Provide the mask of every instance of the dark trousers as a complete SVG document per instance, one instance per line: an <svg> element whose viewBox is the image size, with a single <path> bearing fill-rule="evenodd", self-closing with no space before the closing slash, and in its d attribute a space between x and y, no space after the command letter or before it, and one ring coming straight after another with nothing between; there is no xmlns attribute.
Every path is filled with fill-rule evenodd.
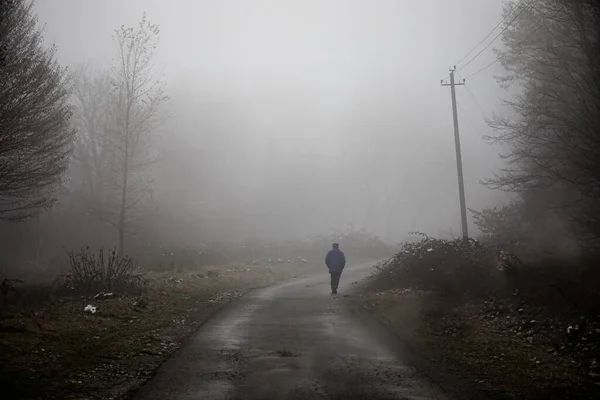
<svg viewBox="0 0 600 400"><path fill-rule="evenodd" d="M331 278L331 288L336 290L338 288L339 282L342 272L330 272Z"/></svg>

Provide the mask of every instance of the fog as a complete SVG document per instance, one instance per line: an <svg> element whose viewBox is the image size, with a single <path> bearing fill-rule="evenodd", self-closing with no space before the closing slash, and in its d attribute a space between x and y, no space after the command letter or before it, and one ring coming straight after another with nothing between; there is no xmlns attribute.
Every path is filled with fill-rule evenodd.
<svg viewBox="0 0 600 400"><path fill-rule="evenodd" d="M233 239L260 238L299 238L349 226L364 228L391 241L399 241L411 230L436 235L461 234L450 94L439 82L448 78L448 67L460 60L501 17L502 1L461 0L397 1L339 1L213 0L209 1L107 0L100 1L54 0L37 2L36 8L48 45L56 44L60 63L71 66L91 59L100 64L108 64L114 55L113 31L122 25L134 26L146 11L150 21L161 26L158 63L164 70L170 118L159 128L165 153L157 173L155 199L172 211L168 218L184 221L197 220L208 234ZM504 196L479 184L502 165L498 149L485 142L482 136L490 131L484 119L499 110L502 92L494 78L501 68L497 65L466 81L469 88L457 87L467 208L480 209L504 201ZM496 59L490 49L459 74L464 78Z"/></svg>

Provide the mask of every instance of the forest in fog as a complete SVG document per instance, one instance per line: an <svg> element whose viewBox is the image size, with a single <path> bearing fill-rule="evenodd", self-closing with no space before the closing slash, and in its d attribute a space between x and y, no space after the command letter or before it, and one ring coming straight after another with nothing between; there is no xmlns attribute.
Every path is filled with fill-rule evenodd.
<svg viewBox="0 0 600 400"><path fill-rule="evenodd" d="M47 76L55 81L44 88L22 81L19 88L41 94L41 90L54 90L53 108L62 113L52 134L61 138L60 157L52 167L58 169L39 189L43 197L32 201L26 188L13 195L20 206L3 208L1 225L6 268L46 268L67 249L84 247L121 247L135 253L139 248L156 245L199 246L250 241L309 240L319 235L362 229L392 244L405 238L409 231L458 235L459 219L449 97L431 81L429 87L416 86L408 75L398 74L392 66L404 66L409 74L418 66L401 56L423 48L423 43L407 43L392 54L398 43L393 35L419 28L401 14L388 16L380 26L380 11L397 5L383 3L364 15L365 32L352 22L366 6L359 2L344 10L326 7L308 35L294 13L310 14L312 5L273 9L278 15L245 14L230 5L209 3L193 6L202 13L203 28L182 24L174 27L169 14L159 18L153 2L147 15L137 6L113 4L123 12L106 15L104 7L67 1L55 3L14 3L24 14L12 23L24 30L12 35L5 46L7 63L12 61L10 47L29 45L44 60ZM479 208L495 197L478 182L494 169L488 162L498 152L480 139L467 139L463 145L467 153L469 206ZM80 32L89 42L80 53L67 26L78 26L94 13L103 16ZM16 76L24 61L4 67L7 76ZM190 46L171 57L175 42L188 41ZM433 89L442 112L429 108ZM338 15L339 27L332 31L326 21ZM284 30L287 41L263 28ZM64 16L83 15L64 24ZM427 5L417 11L428 12Z"/></svg>

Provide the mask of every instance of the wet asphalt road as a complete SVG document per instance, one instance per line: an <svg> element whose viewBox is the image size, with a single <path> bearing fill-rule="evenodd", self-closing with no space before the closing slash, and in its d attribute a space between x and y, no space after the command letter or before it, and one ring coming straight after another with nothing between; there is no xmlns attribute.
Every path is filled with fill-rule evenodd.
<svg viewBox="0 0 600 400"><path fill-rule="evenodd" d="M162 366L157 375L136 394L134 400L251 399L449 399L440 389L408 362L399 347L387 345L390 341L375 330L369 328L360 317L348 309L344 295L350 291L354 282L368 275L371 271L370 264L346 268L342 276L338 296L331 295L326 270L321 274L295 280L278 286L252 292L216 316L201 328L187 344Z"/></svg>

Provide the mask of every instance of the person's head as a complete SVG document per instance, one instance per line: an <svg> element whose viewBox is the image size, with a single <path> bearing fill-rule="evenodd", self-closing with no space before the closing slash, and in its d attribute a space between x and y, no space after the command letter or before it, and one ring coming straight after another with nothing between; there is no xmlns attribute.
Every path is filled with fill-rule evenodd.
<svg viewBox="0 0 600 400"><path fill-rule="evenodd" d="M332 247L335 249L339 249L339 243L333 243Z"/></svg>

